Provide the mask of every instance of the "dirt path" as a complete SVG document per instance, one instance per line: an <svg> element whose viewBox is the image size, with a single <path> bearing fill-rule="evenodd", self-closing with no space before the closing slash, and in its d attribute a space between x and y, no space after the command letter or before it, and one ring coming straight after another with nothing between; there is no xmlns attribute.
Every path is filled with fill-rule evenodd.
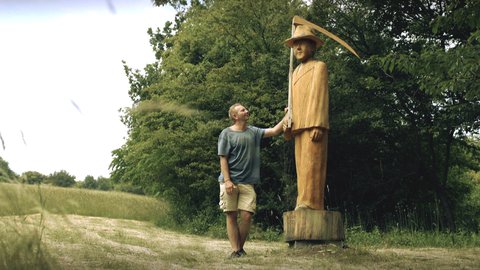
<svg viewBox="0 0 480 270"><path fill-rule="evenodd" d="M368 249L352 247L345 249L332 245L292 249L282 242L271 242L249 241L245 248L248 253L246 257L231 260L226 258L230 249L228 241L177 233L161 229L147 222L78 216L74 215L62 216L51 215L46 219L44 241L50 254L57 260L62 269L258 269L480 269L480 248L460 249L427 248L421 249ZM31 217L33 222L38 219L38 215Z"/></svg>

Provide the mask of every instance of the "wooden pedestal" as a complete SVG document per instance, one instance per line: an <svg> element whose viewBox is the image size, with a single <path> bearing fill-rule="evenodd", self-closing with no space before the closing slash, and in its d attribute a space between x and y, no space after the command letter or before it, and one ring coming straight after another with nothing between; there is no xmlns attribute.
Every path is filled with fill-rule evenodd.
<svg viewBox="0 0 480 270"><path fill-rule="evenodd" d="M339 242L345 239L342 217L340 212L319 210L303 209L286 212L283 215L284 231L285 241L292 245L318 244Z"/></svg>

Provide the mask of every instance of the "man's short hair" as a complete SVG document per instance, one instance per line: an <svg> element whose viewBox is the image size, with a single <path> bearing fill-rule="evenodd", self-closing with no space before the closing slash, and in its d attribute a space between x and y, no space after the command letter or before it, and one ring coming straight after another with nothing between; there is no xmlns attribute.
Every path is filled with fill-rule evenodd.
<svg viewBox="0 0 480 270"><path fill-rule="evenodd" d="M238 103L236 103L231 106L230 107L228 113L229 118L233 121L235 121L235 119L233 117L236 112L235 108L238 106L242 106L242 104Z"/></svg>

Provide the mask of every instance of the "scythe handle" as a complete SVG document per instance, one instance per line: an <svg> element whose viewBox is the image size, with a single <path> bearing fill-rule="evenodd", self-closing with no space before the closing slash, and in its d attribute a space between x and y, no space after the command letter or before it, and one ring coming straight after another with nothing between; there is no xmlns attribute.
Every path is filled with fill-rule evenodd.
<svg viewBox="0 0 480 270"><path fill-rule="evenodd" d="M288 92L288 102L287 123L287 128L291 130L292 124L292 93L293 73L293 65L294 59L293 48L291 48L290 51L289 71ZM293 36L295 29L294 21L292 21L292 25L291 34Z"/></svg>

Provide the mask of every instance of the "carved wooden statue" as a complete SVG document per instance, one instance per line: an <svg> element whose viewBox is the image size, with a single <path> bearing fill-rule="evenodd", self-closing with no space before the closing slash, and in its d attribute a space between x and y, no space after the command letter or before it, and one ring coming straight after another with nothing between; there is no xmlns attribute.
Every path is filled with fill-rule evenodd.
<svg viewBox="0 0 480 270"><path fill-rule="evenodd" d="M296 205L296 209L305 208L320 210L324 210L324 193L326 177L327 159L327 147L329 123L328 92L328 78L327 65L323 62L312 59L316 49L323 45L323 41L314 35L312 29L305 25L298 25L292 37L285 42L287 46L293 48L293 54L300 63L293 73L292 81L291 102L292 125L289 131L295 140L295 155L298 193Z"/></svg>
<svg viewBox="0 0 480 270"><path fill-rule="evenodd" d="M313 28L340 43L358 57L355 51L341 39L324 29L295 15L292 22L292 37L286 40L285 44L291 48L289 80L288 121L284 127L285 131L284 135L287 140L293 138L295 143L295 155L298 193L295 210L283 213L285 241L294 246L306 244L324 243L330 241L341 241L345 239L341 212L324 210L324 193L326 181L328 135L329 127L329 97L327 65L321 61L314 60L313 56L316 50L323 45L323 41L314 34ZM300 63L293 72L293 55Z"/></svg>

